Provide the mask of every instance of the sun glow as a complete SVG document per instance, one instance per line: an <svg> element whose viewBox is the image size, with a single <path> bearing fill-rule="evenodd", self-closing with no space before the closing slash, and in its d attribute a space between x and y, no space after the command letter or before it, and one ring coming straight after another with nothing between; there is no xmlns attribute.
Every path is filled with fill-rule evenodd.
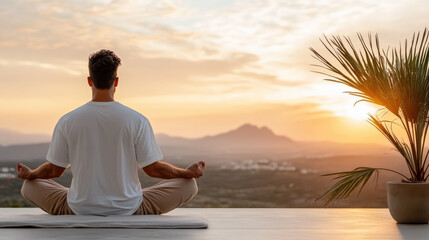
<svg viewBox="0 0 429 240"><path fill-rule="evenodd" d="M367 104L363 103L358 103L357 105L344 107L342 106L337 109L334 110L334 114L338 116L347 117L347 118L355 120L360 121L368 119L368 114L375 114L377 110L377 109Z"/></svg>
<svg viewBox="0 0 429 240"><path fill-rule="evenodd" d="M324 110L326 110L332 112L332 114L339 117L343 117L349 119L359 121L367 120L369 118L368 114L372 114L373 115L377 112L377 108L365 102L360 102L356 104L355 105L353 101L347 101L347 100L342 103L337 103L325 104L320 107Z"/></svg>
<svg viewBox="0 0 429 240"><path fill-rule="evenodd" d="M358 104L358 105L348 109L348 110L344 112L344 116L355 120L364 120L368 119L368 114L374 114L376 110L376 109L369 106L361 105Z"/></svg>

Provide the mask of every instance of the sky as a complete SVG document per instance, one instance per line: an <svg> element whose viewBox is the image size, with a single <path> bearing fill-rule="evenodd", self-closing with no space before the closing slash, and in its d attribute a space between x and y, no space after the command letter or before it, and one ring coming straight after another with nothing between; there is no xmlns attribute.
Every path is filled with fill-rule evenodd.
<svg viewBox="0 0 429 240"><path fill-rule="evenodd" d="M310 51L310 47L323 52L319 37L334 35L350 36L356 41L356 32L379 34L383 46L398 46L400 42L425 28L429 6L424 0L394 1L381 0L373 1L337 0L258 1L254 0L188 1L77 0L59 1L37 0L16 0L0 2L0 132L5 136L15 131L33 136L51 135L57 121L64 114L91 100L91 93L86 81L88 55L101 49L112 49L123 61L118 71L119 81L115 99L148 117L156 133L193 138L225 132L246 123L268 127L278 134L285 135L298 141L371 142L384 144L388 142L366 120L367 112L374 113L378 107L364 103L354 104L358 99L342 92L349 90L338 84L323 80L325 76L312 72L318 69L311 64L317 64Z"/></svg>

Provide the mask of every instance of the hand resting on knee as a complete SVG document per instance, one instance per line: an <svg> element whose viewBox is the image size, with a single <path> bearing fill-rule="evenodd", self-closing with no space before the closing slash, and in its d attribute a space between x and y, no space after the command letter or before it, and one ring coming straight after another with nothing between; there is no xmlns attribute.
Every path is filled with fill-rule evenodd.
<svg viewBox="0 0 429 240"><path fill-rule="evenodd" d="M142 168L145 173L149 176L157 178L167 179L178 178L184 178L188 179L201 177L204 173L206 168L205 162L203 161L198 162L191 165L185 169L176 167L168 163L161 161L157 161L147 166Z"/></svg>

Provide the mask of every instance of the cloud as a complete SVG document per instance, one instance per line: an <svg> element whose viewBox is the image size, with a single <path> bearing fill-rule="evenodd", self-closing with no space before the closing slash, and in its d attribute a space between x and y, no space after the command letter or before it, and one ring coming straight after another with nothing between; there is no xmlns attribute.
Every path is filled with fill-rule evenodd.
<svg viewBox="0 0 429 240"><path fill-rule="evenodd" d="M15 41L1 41L0 43L0 47L11 47L16 46L19 44Z"/></svg>
<svg viewBox="0 0 429 240"><path fill-rule="evenodd" d="M11 82L1 91L9 102L19 101L15 91L25 90L25 102L35 98L32 108L44 108L44 103L57 99L51 107L57 111L65 110L58 99L71 105L80 103L87 92L84 76L87 72L87 58L89 54L102 48L112 49L124 60L120 70L120 85L117 97L144 105L163 106L173 105L179 108L185 104L191 110L199 111L205 105L223 107L231 102L244 105L258 102L266 104L283 103L292 104L313 103L331 113L336 109L344 109L350 105L350 98L339 90L333 83L325 84L322 76L310 72L309 64L314 63L308 47L321 48L318 38L324 34L350 35L357 31L378 31L386 43L395 43L404 38L406 33L418 30L424 25L429 6L422 0L400 1L343 0L297 1L259 0L233 1L183 1L79 0L61 1L39 0L22 0L18 1L0 1L0 24L2 31L0 38L0 66L2 70L2 82ZM39 82L40 90L35 92L29 85L29 79ZM273 118L277 115L273 112L269 112Z"/></svg>
<svg viewBox="0 0 429 240"><path fill-rule="evenodd" d="M183 95L189 95L199 91L201 93L209 91L213 91L213 88L222 89L221 92L225 92L225 86L230 91L236 80L229 81L234 74L248 65L256 62L259 60L257 56L250 54L235 52L224 58L216 58L200 60L190 60L175 58L137 58L127 62L123 62L123 66L119 70L121 88L131 95L161 96L174 95L179 91ZM229 85L222 85L226 80ZM242 83L239 89L244 90ZM239 81L245 81L242 77Z"/></svg>
<svg viewBox="0 0 429 240"><path fill-rule="evenodd" d="M210 77L230 73L251 63L258 61L260 59L255 55L244 53L234 53L223 59L208 59L196 61L182 59L168 58L148 58L140 59L138 62L142 67L144 71L143 74L147 74L150 76L160 76L163 80L163 74L168 74L166 77L171 79L172 76L180 76L184 78L204 76Z"/></svg>
<svg viewBox="0 0 429 240"><path fill-rule="evenodd" d="M37 62L31 61L12 61L4 60L0 59L0 66L24 66L34 67L51 70L61 71L71 75L77 76L81 75L81 72L68 68L63 66L50 63Z"/></svg>
<svg viewBox="0 0 429 240"><path fill-rule="evenodd" d="M281 86L297 86L302 85L307 83L304 81L299 81L281 80L275 75L268 74L264 74L253 72L241 72L237 74L239 75L248 78L254 79L260 81L270 84Z"/></svg>

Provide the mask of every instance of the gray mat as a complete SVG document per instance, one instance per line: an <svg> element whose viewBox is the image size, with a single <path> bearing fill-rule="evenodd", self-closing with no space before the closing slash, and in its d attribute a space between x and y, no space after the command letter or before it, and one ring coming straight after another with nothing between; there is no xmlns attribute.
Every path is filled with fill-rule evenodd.
<svg viewBox="0 0 429 240"><path fill-rule="evenodd" d="M100 216L82 216L70 215L54 216L46 214L35 215L20 214L18 215L10 215L5 218L0 219L0 228L34 227L39 228L131 228L154 229L199 229L208 227L208 220L202 216L196 215L189 216L187 215L161 215L117 216L108 216L104 217Z"/></svg>

